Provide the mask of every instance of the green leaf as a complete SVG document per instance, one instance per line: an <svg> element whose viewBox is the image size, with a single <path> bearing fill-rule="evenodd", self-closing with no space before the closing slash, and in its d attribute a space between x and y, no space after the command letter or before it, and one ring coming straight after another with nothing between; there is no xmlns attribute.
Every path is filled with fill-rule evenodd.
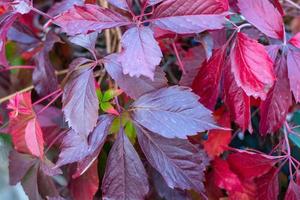
<svg viewBox="0 0 300 200"><path fill-rule="evenodd" d="M121 90L110 89L106 91L105 92L103 95L102 102L106 102L111 100L115 97L120 95L122 92Z"/></svg>
<svg viewBox="0 0 300 200"><path fill-rule="evenodd" d="M103 97L102 93L100 89L96 89L96 94L98 98L99 102L102 102L102 97Z"/></svg>
<svg viewBox="0 0 300 200"><path fill-rule="evenodd" d="M133 145L134 143L135 145L136 139L136 131L133 123L131 122L133 121L128 121L125 125L125 130L124 128L125 133Z"/></svg>

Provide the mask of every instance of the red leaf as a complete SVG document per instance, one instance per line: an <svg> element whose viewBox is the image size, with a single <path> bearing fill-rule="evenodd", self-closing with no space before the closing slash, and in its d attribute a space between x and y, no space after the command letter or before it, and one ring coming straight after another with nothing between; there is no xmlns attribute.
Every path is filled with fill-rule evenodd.
<svg viewBox="0 0 300 200"><path fill-rule="evenodd" d="M124 49L119 59L122 65L124 74L129 74L131 77L134 76L140 77L142 75L146 76L153 80L154 80L154 72L156 67L161 61L162 56L163 56L159 46L154 37L153 32L149 27L133 27L125 32L121 39L121 43Z"/></svg>
<svg viewBox="0 0 300 200"><path fill-rule="evenodd" d="M287 69L287 65L285 55L281 55L276 62L276 71L277 79L273 87L268 94L266 100L261 103L260 110L260 117L261 115L259 131L261 135L265 135L268 133L272 133L278 130L282 125L286 119L287 113L288 115L288 110L292 103L292 99L288 77Z"/></svg>
<svg viewBox="0 0 300 200"><path fill-rule="evenodd" d="M240 181L238 176L233 172L231 170L229 167L228 163L226 161L219 158L216 158L213 162L212 166L213 168L213 176L215 183L218 187L226 190L229 192L241 192L243 191L243 187L241 181Z"/></svg>
<svg viewBox="0 0 300 200"><path fill-rule="evenodd" d="M300 185L297 184L297 182L296 184L294 180L290 180L289 186L285 195L285 198L283 199L288 200L296 200L300 199Z"/></svg>
<svg viewBox="0 0 300 200"><path fill-rule="evenodd" d="M203 105L212 110L213 110L217 101L218 96L219 92L219 85L221 77L222 68L224 64L225 60L225 53L227 48L223 47L214 51L212 56L209 60L204 62L200 68L200 69L196 77L193 82L192 87L193 90L196 94L200 96L200 101Z"/></svg>
<svg viewBox="0 0 300 200"><path fill-rule="evenodd" d="M163 137L157 134L151 132L143 128L139 127L137 130L138 139L140 146L149 162L164 178L169 187L173 188L188 189L194 189L199 192L202 193L204 189L203 180L203 173L208 163L208 159L202 151L200 151L186 140L182 139L171 139Z"/></svg>
<svg viewBox="0 0 300 200"><path fill-rule="evenodd" d="M298 48L300 48L300 32L298 33L292 37L289 41L289 43L293 45Z"/></svg>
<svg viewBox="0 0 300 200"><path fill-rule="evenodd" d="M278 172L276 168L272 168L268 173L256 179L255 180L255 181L257 185L257 194L256 199L259 200L271 200L278 199L279 189L278 175L277 174ZM259 170L261 169L256 169Z"/></svg>
<svg viewBox="0 0 300 200"><path fill-rule="evenodd" d="M299 80L300 74L300 51L295 49L296 50L289 49L288 51L287 58L288 76L291 89L291 90L293 93L296 102L300 102L300 78Z"/></svg>
<svg viewBox="0 0 300 200"><path fill-rule="evenodd" d="M20 152L28 153L42 158L43 154L44 142L41 128L36 118L36 116L32 106L31 99L31 92L26 93L18 94L11 99L8 105L8 109L13 109L10 113L10 119L9 124L10 134L12 135L12 139L16 150Z"/></svg>
<svg viewBox="0 0 300 200"><path fill-rule="evenodd" d="M182 76L180 80L179 85L188 87L192 86L192 84L194 80L197 75L202 63L204 62L206 58L205 55L205 50L202 46L198 46L196 47L190 48L184 57L183 56L182 63L183 65L186 73L184 74L182 74Z"/></svg>
<svg viewBox="0 0 300 200"><path fill-rule="evenodd" d="M268 36L274 38L279 39L283 39L284 35L284 26L282 17L278 10L267 0L239 0L238 5L242 14L245 18L262 32Z"/></svg>
<svg viewBox="0 0 300 200"><path fill-rule="evenodd" d="M265 99L267 94L269 90L273 85L275 78L273 70L273 63L263 45L260 44L256 41L249 38L243 33L239 32L237 36L237 39L235 44L231 51L231 64L233 74L238 86L242 88L248 96L260 97L261 99Z"/></svg>
<svg viewBox="0 0 300 200"><path fill-rule="evenodd" d="M64 32L68 33L70 35L85 34L96 31L100 32L100 31L104 29L116 27L130 24L131 22L125 17L109 9L103 8L96 5L86 4L84 6L80 6L76 5L70 9L55 18L53 22L62 28Z"/></svg>
<svg viewBox="0 0 300 200"><path fill-rule="evenodd" d="M72 196L74 200L93 200L94 196L98 189L99 183L97 161L95 161L91 166L84 174L77 178L76 179L72 179L69 185L69 188Z"/></svg>
<svg viewBox="0 0 300 200"><path fill-rule="evenodd" d="M229 68L231 66L227 65L225 70L224 71L224 87L225 95L224 99L225 103L229 110L231 115L231 117L235 123L236 123L241 127L243 132L244 132L248 129L251 133L252 131L251 119L250 102L250 97L248 97L244 91L239 87L238 86Z"/></svg>
<svg viewBox="0 0 300 200"><path fill-rule="evenodd" d="M213 157L218 156L224 152L227 148L229 144L231 141L231 132L232 131L215 129L210 131L209 132L208 136L208 140L204 142L204 148L210 157ZM230 128L231 124L230 117L230 113L226 111L226 107L222 107L220 108L214 112L215 119L217 123L220 127L226 128Z"/></svg>
<svg viewBox="0 0 300 200"><path fill-rule="evenodd" d="M149 190L149 187L147 178L147 174L141 161L137 153L122 129L121 129L115 142L109 154L106 167L102 185L103 198L106 199L126 200L133 199L140 200L144 199Z"/></svg>
<svg viewBox="0 0 300 200"><path fill-rule="evenodd" d="M25 141L27 146L32 154L36 156L43 157L43 153L44 145L43 134L40 126L36 118L34 118L29 121L28 121L27 125L25 129Z"/></svg>
<svg viewBox="0 0 300 200"><path fill-rule="evenodd" d="M260 177L265 174L272 169L272 168L276 163L278 161L262 154L253 153L247 152L238 152L229 155L227 160L230 166L230 169L236 173L237 175L243 179L249 180L253 180L255 178Z"/></svg>
<svg viewBox="0 0 300 200"><path fill-rule="evenodd" d="M152 19L153 23L163 29L169 30L180 34L195 33L200 32L211 29L221 29L225 21L225 16L227 15L228 7L228 1L210 0L167 0L160 4L155 10L153 14ZM177 8L180 6L180 9Z"/></svg>

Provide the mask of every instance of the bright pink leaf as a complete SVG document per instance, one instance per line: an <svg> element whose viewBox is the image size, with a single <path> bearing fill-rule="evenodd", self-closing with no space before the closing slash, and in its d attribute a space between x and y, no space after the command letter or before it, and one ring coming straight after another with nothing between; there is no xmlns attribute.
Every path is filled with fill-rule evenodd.
<svg viewBox="0 0 300 200"><path fill-rule="evenodd" d="M231 66L233 74L238 86L242 88L248 96L260 97L261 99L265 99L267 94L269 90L273 85L275 78L273 70L273 63L263 45L260 44L256 41L251 39L244 34L240 32L238 32L237 39L231 51Z"/></svg>
<svg viewBox="0 0 300 200"><path fill-rule="evenodd" d="M225 21L225 17L227 14L228 9L228 5L227 1L211 0L166 0L158 6L155 10L151 19L156 25L163 29L169 30L180 34L195 33L200 32L211 29L221 29Z"/></svg>
<svg viewBox="0 0 300 200"><path fill-rule="evenodd" d="M43 138L43 134L40 126L36 118L34 118L29 121L28 121L27 125L25 129L25 141L27 146L32 154L39 157L43 157L44 142Z"/></svg>
<svg viewBox="0 0 300 200"><path fill-rule="evenodd" d="M245 18L262 32L268 36L274 38L279 39L283 39L284 35L284 26L282 17L278 10L267 0L239 0L238 5L240 9L240 11Z"/></svg>
<svg viewBox="0 0 300 200"><path fill-rule="evenodd" d="M288 76L291 89L291 90L292 91L296 102L300 102L300 62L300 51L295 49L289 49L288 52L287 56L287 60Z"/></svg>
<svg viewBox="0 0 300 200"><path fill-rule="evenodd" d="M289 41L289 43L293 45L298 48L300 48L300 32L298 33L292 37Z"/></svg>
<svg viewBox="0 0 300 200"><path fill-rule="evenodd" d="M260 110L260 117L261 115L259 131L261 135L265 135L268 133L272 133L278 130L283 124L286 119L288 112L289 108L292 104L292 96L290 91L290 87L288 78L287 65L285 55L281 55L276 62L276 73L277 79L274 85L268 94L266 100L261 103Z"/></svg>
<svg viewBox="0 0 300 200"><path fill-rule="evenodd" d="M87 4L83 6L73 5L75 6L58 16L52 21L62 28L64 32L68 33L70 35L82 34L86 34L90 32L98 31L99 32L104 29L116 27L125 25L130 24L130 21L125 17L109 9L103 8L96 5Z"/></svg>
<svg viewBox="0 0 300 200"><path fill-rule="evenodd" d="M121 43L124 49L119 59L122 65L123 71L124 74L128 74L132 77L134 76L139 77L143 75L153 80L154 78L154 73L156 66L160 64L162 56L163 56L159 46L157 42L154 37L153 32L149 27L133 27L125 32L122 38Z"/></svg>
<svg viewBox="0 0 300 200"><path fill-rule="evenodd" d="M205 106L208 108L213 110L215 105L216 104L219 92L219 85L221 78L221 74L225 60L225 56L226 48L224 47L214 51L212 57L207 61L203 63L196 77L193 82L192 87L193 90L196 94L200 96L200 102Z"/></svg>

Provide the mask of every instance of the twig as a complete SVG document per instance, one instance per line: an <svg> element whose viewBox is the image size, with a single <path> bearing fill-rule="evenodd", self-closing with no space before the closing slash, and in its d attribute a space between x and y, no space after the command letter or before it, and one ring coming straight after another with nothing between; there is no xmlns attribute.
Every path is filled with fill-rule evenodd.
<svg viewBox="0 0 300 200"><path fill-rule="evenodd" d="M25 88L10 95L4 97L0 99L0 104L10 99L19 93L21 93L29 91L33 89L34 87L35 86L31 85Z"/></svg>

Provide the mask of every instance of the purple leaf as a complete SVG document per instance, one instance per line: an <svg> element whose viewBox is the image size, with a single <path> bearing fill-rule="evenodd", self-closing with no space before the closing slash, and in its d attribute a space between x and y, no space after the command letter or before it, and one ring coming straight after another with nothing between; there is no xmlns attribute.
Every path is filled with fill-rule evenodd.
<svg viewBox="0 0 300 200"><path fill-rule="evenodd" d="M33 72L32 77L33 83L38 94L42 96L45 96L57 90L58 88L58 82L57 78L55 74L55 71L50 60L49 53L55 43L60 41L59 37L57 36L52 32L51 32L47 35L44 48L38 53L35 57L36 66Z"/></svg>
<svg viewBox="0 0 300 200"><path fill-rule="evenodd" d="M121 40L121 43L124 49L119 59L122 64L124 74L128 74L131 76L135 76L139 77L143 75L150 78L150 79L154 80L154 72L156 67L160 62L162 57L162 53L160 48L157 42L154 37L153 32L149 27L133 27L125 32Z"/></svg>
<svg viewBox="0 0 300 200"><path fill-rule="evenodd" d="M199 132L212 129L217 128L212 118L210 110L206 109L203 105L198 102L199 97L193 93L192 93L190 89L184 87L172 86L174 87L164 88L144 95L135 101L132 106L132 115L134 120L151 131L159 134L165 137L170 138L178 137L179 138L185 138L189 135L193 135Z"/></svg>
<svg viewBox="0 0 300 200"><path fill-rule="evenodd" d="M77 172L81 174L84 173L85 169L88 165L93 162L100 152L107 136L112 119L112 117L108 115L100 115L98 123L92 134L90 136L88 141L85 136L80 135L76 133L71 129L64 138L62 144L62 150L59 156L59 158L56 164L57 167L67 164L80 161L84 163L84 160L90 160L90 162L85 165L80 168L83 169Z"/></svg>
<svg viewBox="0 0 300 200"><path fill-rule="evenodd" d="M107 0L109 3L121 9L125 10L129 10L129 6L128 2L133 2L130 0Z"/></svg>
<svg viewBox="0 0 300 200"><path fill-rule="evenodd" d="M90 66L86 66L86 67L78 69L73 70L70 75L69 79L64 88L63 97L63 111L67 121L70 126L78 133L83 136L88 136L95 126L97 121L99 105L94 82L93 71Z"/></svg>
<svg viewBox="0 0 300 200"><path fill-rule="evenodd" d="M74 36L69 38L71 42L84 48L88 50L92 53L96 52L95 51L95 47L98 35L97 31L92 33L86 34L82 34Z"/></svg>
<svg viewBox="0 0 300 200"><path fill-rule="evenodd" d="M38 183L37 185L38 179L38 167L37 165L33 165L28 171L24 178L22 179L21 184L24 190L24 191L29 198L31 200L41 200L43 199L40 194L38 188Z"/></svg>
<svg viewBox="0 0 300 200"><path fill-rule="evenodd" d="M53 16L53 17L57 15L66 11L75 5L80 5L80 6L84 5L84 0L63 0L59 2L57 2L52 6L51 7L47 13L51 16Z"/></svg>
<svg viewBox="0 0 300 200"><path fill-rule="evenodd" d="M292 92L296 101L296 102L300 102L300 78L299 80L300 74L300 51L297 49L289 49L288 51L287 58L288 76L291 89Z"/></svg>
<svg viewBox="0 0 300 200"><path fill-rule="evenodd" d="M228 7L228 3L217 0L166 0L156 8L154 12L151 20L158 26L163 29L171 31L182 34L203 32L203 31L211 29L221 29L225 21L225 16L227 15Z"/></svg>
<svg viewBox="0 0 300 200"><path fill-rule="evenodd" d="M262 32L268 36L274 38L278 39L282 39L284 36L284 29L283 20L281 15L277 9L267 0L239 0L238 5L240 9L240 11L245 18Z"/></svg>
<svg viewBox="0 0 300 200"><path fill-rule="evenodd" d="M160 67L157 67L154 73L154 79L153 81L146 77L142 77L138 78L123 74L122 69L121 62L120 64L117 60L118 56L117 54L112 54L106 57L105 57L104 61L105 67L110 76L114 79L119 87L129 96L134 99L138 98L144 94L167 86L167 80L163 71Z"/></svg>
<svg viewBox="0 0 300 200"><path fill-rule="evenodd" d="M2 66L7 67L8 65L6 57L5 46L6 41L6 37L8 30L12 25L14 21L15 21L18 16L18 14L12 12L8 12L3 14L0 16L0 67Z"/></svg>
<svg viewBox="0 0 300 200"><path fill-rule="evenodd" d="M18 13L22 14L26 14L30 12L31 10L31 4L29 0L21 0L17 1L16 0L13 4L12 2L12 6Z"/></svg>
<svg viewBox="0 0 300 200"><path fill-rule="evenodd" d="M84 6L80 6L76 5L67 11L62 14L57 16L54 20L54 23L61 27L63 31L70 35L85 34L96 31L99 32L104 29L110 28L127 25L131 23L127 18L109 9L103 8L96 5L86 4Z"/></svg>
<svg viewBox="0 0 300 200"><path fill-rule="evenodd" d="M142 128L137 128L137 134L139 143L147 159L152 166L162 175L168 186L172 188L189 189L194 189L199 192L202 193L204 189L203 180L204 182L204 171L208 162L208 158L202 151L198 151L195 147L186 140L180 139L171 139L165 138L157 134L148 131Z"/></svg>
<svg viewBox="0 0 300 200"><path fill-rule="evenodd" d="M106 167L105 174L103 180L102 186L103 198L105 200L109 199L112 200L143 200L148 192L149 190L149 186L146 172L142 163L137 153L122 129L121 129L115 142L109 154Z"/></svg>

